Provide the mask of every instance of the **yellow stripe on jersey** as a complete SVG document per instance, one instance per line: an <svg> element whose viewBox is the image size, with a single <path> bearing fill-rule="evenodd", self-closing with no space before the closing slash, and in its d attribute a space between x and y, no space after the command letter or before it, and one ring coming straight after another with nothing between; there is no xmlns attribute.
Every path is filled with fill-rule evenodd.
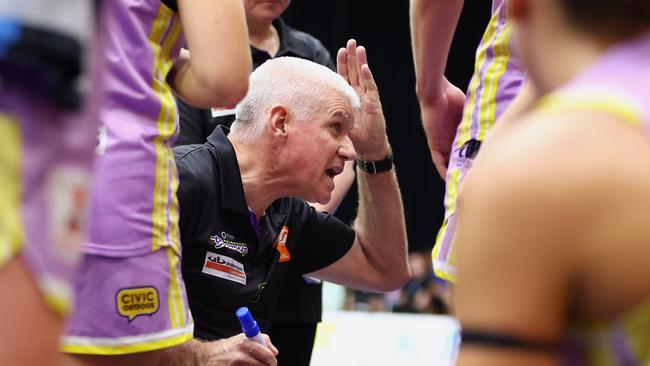
<svg viewBox="0 0 650 366"><path fill-rule="evenodd" d="M447 235L454 235L454 232L449 232L449 218L455 214L455 205L461 178L459 169L450 169L449 174L445 199L445 219L436 239L436 243L432 252L432 259L434 263L434 269L436 276L450 282L455 282L455 274L448 269L454 264L447 265L452 261L452 248L448 248L446 257L442 259L443 245ZM436 266L435 263L444 263L444 266L440 265Z"/></svg>
<svg viewBox="0 0 650 366"><path fill-rule="evenodd" d="M167 205L168 211L168 221L170 225L168 233L172 247L180 256L180 235L178 223L179 219L178 202L176 193L178 189L179 183L178 175L171 146L171 139L177 128L176 117L178 115L176 102L174 97L170 91L165 96L166 100L164 105L169 108L169 120L165 127L160 126L161 134L167 136L167 144L165 150L170 167L169 170L169 193L166 197L170 200ZM172 27L163 47L163 52L167 57L167 61L164 70L164 75L167 74L173 65L171 51L181 35L182 31L182 26L179 18L176 13Z"/></svg>
<svg viewBox="0 0 650 366"><path fill-rule="evenodd" d="M184 294L181 290L181 285L178 280L182 277L177 271L177 268L180 268L179 261L179 256L170 248L166 248L169 265L169 274L170 278L168 302L171 324L173 328L183 327L190 323L186 317L187 311L184 300L185 298Z"/></svg>
<svg viewBox="0 0 650 366"><path fill-rule="evenodd" d="M479 129L477 139L483 141L487 132L493 127L496 115L496 105L497 103L496 96L499 83L507 68L508 63L510 60L510 54L508 45L512 30L510 23L505 23L494 44L494 50L495 58L485 77L485 86L480 109L482 113L479 117L479 121L478 125Z"/></svg>
<svg viewBox="0 0 650 366"><path fill-rule="evenodd" d="M496 32L498 21L498 12L495 12L489 23L487 28L484 34L477 52L475 63L474 73L469 86L468 96L464 111L462 120L459 126L458 133L457 144L456 148L461 148L470 138L472 119L473 112L477 103L477 92L481 82L481 76L480 71L486 59L488 49L492 46L491 42Z"/></svg>
<svg viewBox="0 0 650 366"><path fill-rule="evenodd" d="M149 39L153 52L153 68L154 72L152 88L161 102L161 107L157 120L158 135L154 139L154 148L156 152L156 179L154 189L154 202L152 216L153 225L152 250L156 250L163 246L170 246L180 254L180 246L178 238L178 207L176 193L178 182L174 165L170 141L176 129L176 105L172 94L165 81L166 76L172 66L171 51L180 36L182 28L178 16L166 7L161 6ZM168 36L162 41L166 32Z"/></svg>
<svg viewBox="0 0 650 366"><path fill-rule="evenodd" d="M169 330L157 333L140 336L131 336L119 338L90 338L67 336L62 337L61 350L66 353L79 354L106 355L115 355L128 354L151 351L171 347L185 343L193 338L193 325L189 325L183 328Z"/></svg>
<svg viewBox="0 0 650 366"><path fill-rule="evenodd" d="M160 242L164 240L164 236L166 223L164 219L164 191L161 195L162 182L164 175L164 168L161 163L161 157L159 137L154 140L154 146L157 157L155 171L155 181L153 202L152 223L152 250L157 250L160 246ZM166 29L171 19L172 13L166 6L161 5L153 25L149 39L149 44L152 50L153 58L153 82L152 87L156 95L161 99L165 89L160 85L161 53L161 43ZM161 124L161 119L167 118L164 114L165 110L164 105L160 112L157 121L157 125Z"/></svg>
<svg viewBox="0 0 650 366"><path fill-rule="evenodd" d="M22 181L22 150L20 124L14 119L0 113L0 229L0 267L6 263L17 252L24 241L24 237L22 221L21 199L22 193L21 185Z"/></svg>
<svg viewBox="0 0 650 366"><path fill-rule="evenodd" d="M571 110L600 110L621 118L631 125L638 126L642 125L643 117L643 113L640 106L633 103L630 98L611 91L598 90L594 89L587 90L583 89L576 89L568 91L561 91L549 94L541 99L537 105L537 111L544 113L554 113Z"/></svg>

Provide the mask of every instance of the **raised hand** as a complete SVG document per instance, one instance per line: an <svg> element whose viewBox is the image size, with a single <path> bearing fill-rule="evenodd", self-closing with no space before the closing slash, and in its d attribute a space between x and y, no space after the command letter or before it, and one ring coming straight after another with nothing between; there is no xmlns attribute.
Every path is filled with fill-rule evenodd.
<svg viewBox="0 0 650 366"><path fill-rule="evenodd" d="M390 153L390 148L386 134L385 121L376 83L367 62L367 56L365 48L357 45L355 40L349 40L345 48L338 49L337 58L337 71L356 90L361 102L361 109L355 117L355 126L351 131L349 135L359 159L364 160L380 160Z"/></svg>

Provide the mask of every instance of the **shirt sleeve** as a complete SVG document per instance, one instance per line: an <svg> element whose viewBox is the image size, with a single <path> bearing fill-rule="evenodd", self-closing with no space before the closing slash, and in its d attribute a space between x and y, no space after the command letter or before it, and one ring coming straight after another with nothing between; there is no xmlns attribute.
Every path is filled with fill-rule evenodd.
<svg viewBox="0 0 650 366"><path fill-rule="evenodd" d="M356 232L350 227L337 218L329 214L319 212L305 202L305 220L299 241L295 250L296 261L295 265L300 273L310 273L328 266L343 257L349 250L352 246L356 237Z"/></svg>
<svg viewBox="0 0 650 366"><path fill-rule="evenodd" d="M314 54L313 61L317 63L325 66L336 72L336 66L334 62L330 53L319 40L314 38Z"/></svg>
<svg viewBox="0 0 650 366"><path fill-rule="evenodd" d="M179 134L173 146L177 146L193 144L201 144L205 143L209 134L205 134L205 125L209 122L205 120L205 114L202 109L193 107L179 99L177 99L177 104L178 108L180 129Z"/></svg>
<svg viewBox="0 0 650 366"><path fill-rule="evenodd" d="M197 163L195 158L192 154L196 149L196 145L190 145L173 148L179 177L179 186L177 191L177 195L179 206L179 227L181 238L181 243L190 243L196 236L198 231L197 226L201 220L201 214L205 209L205 194L202 183L200 179L201 175L202 165Z"/></svg>

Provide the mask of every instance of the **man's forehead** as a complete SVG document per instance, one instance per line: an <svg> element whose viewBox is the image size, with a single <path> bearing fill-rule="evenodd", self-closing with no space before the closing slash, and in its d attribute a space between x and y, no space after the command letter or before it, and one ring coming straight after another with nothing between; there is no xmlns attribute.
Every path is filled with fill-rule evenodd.
<svg viewBox="0 0 650 366"><path fill-rule="evenodd" d="M329 100L324 106L324 108L329 115L334 118L349 120L353 120L354 116L352 112L352 106L348 98L344 96L337 93L334 97Z"/></svg>
<svg viewBox="0 0 650 366"><path fill-rule="evenodd" d="M330 112L330 116L334 118L353 121L354 119L353 115L347 110L341 109L337 109Z"/></svg>
<svg viewBox="0 0 650 366"><path fill-rule="evenodd" d="M329 113L329 118L332 120L336 120L342 123L347 124L348 124L350 128L354 127L355 122L354 120L354 116L349 110L341 109L337 109L332 111Z"/></svg>

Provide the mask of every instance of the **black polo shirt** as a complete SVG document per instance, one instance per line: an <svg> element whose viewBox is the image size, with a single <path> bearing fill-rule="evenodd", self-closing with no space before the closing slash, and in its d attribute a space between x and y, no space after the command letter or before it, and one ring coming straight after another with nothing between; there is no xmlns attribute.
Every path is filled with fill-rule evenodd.
<svg viewBox="0 0 650 366"><path fill-rule="evenodd" d="M217 125L230 126L234 120L234 114L230 113L225 115L213 114L212 110L193 107L178 99L180 134L175 142L175 146L190 144L205 143L207 138ZM277 53L274 57L290 56L307 59L335 70L335 65L329 52L318 39L306 33L295 29L286 24L282 19L278 18L273 24L277 31L280 39L280 45ZM269 59L273 58L269 53L251 46L253 70Z"/></svg>
<svg viewBox="0 0 650 366"><path fill-rule="evenodd" d="M258 222L247 206L234 150L226 136L226 129L220 126L208 137L208 142L202 145L187 145L174 148L180 181L178 193L180 209L180 227L183 252L182 268L191 310L195 321L195 337L207 339L219 339L242 332L233 312L240 306L248 306L264 331L268 328L283 286L283 280L289 272L305 274L326 267L341 258L352 246L356 233L336 217L318 212L302 199L284 198L274 201Z"/></svg>

